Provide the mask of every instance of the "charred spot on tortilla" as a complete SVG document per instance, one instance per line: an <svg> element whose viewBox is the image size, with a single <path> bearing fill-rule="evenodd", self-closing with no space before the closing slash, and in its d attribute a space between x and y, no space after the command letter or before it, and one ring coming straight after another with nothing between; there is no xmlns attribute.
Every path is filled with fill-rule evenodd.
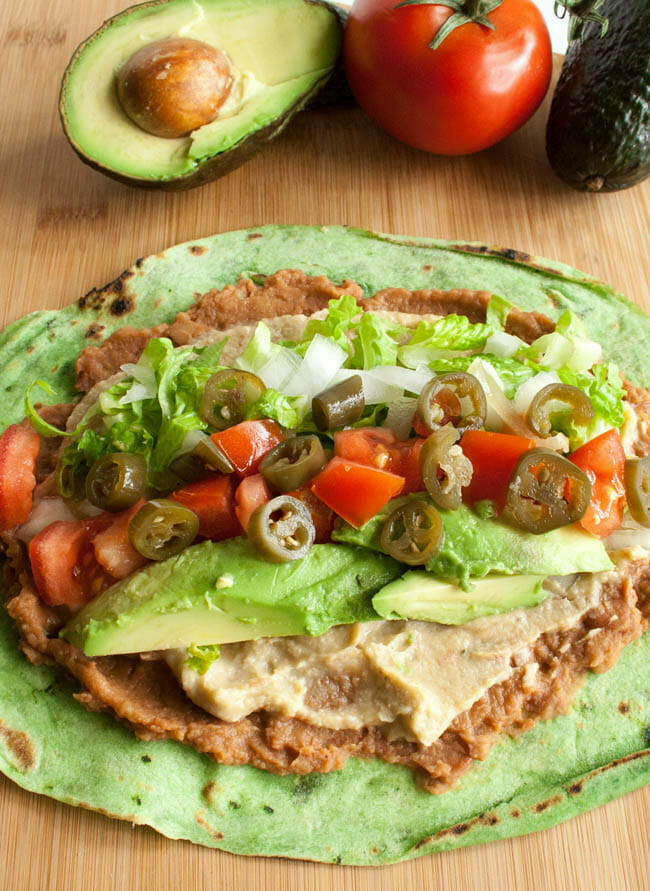
<svg viewBox="0 0 650 891"><path fill-rule="evenodd" d="M543 812L554 805L562 801L562 795L557 794L549 798L537 803L531 807L531 810L538 814Z"/></svg>
<svg viewBox="0 0 650 891"><path fill-rule="evenodd" d="M105 329L104 325L94 323L89 325L85 333L85 338L88 339L101 340L101 332Z"/></svg>
<svg viewBox="0 0 650 891"><path fill-rule="evenodd" d="M204 799L210 804L213 800L217 791L218 791L218 787L215 781L211 780L202 788L201 793Z"/></svg>
<svg viewBox="0 0 650 891"><path fill-rule="evenodd" d="M133 310L134 306L133 298L124 296L114 299L110 306L110 311L112 315L117 316L123 315Z"/></svg>
<svg viewBox="0 0 650 891"><path fill-rule="evenodd" d="M207 247L203 245L193 244L189 246L189 251L192 255L199 256L203 254L207 251Z"/></svg>
<svg viewBox="0 0 650 891"><path fill-rule="evenodd" d="M205 810L201 809L195 813L194 818L197 824L203 829L216 841L218 841L224 838L224 833L212 826L207 820Z"/></svg>
<svg viewBox="0 0 650 891"><path fill-rule="evenodd" d="M6 745L13 757L15 766L20 772L25 773L30 771L36 766L36 756L32 742L27 733L7 727L4 722L0 721L0 738L4 739Z"/></svg>

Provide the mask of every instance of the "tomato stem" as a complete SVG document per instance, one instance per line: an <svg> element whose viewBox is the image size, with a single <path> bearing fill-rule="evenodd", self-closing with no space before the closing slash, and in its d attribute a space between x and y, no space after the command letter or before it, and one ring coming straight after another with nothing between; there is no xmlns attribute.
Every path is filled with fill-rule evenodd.
<svg viewBox="0 0 650 891"><path fill-rule="evenodd" d="M453 10L453 14L444 22L428 46L435 50L440 46L447 36L459 27L466 24L474 23L495 31L495 25L487 18L488 14L494 11L504 0L402 0L392 8L397 9L402 7L414 5L439 5L446 6Z"/></svg>

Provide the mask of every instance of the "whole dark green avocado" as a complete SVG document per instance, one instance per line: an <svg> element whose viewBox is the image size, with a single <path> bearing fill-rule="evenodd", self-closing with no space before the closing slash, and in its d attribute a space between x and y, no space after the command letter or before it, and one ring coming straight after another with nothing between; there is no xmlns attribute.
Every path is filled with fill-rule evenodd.
<svg viewBox="0 0 650 891"><path fill-rule="evenodd" d="M598 14L608 19L608 30L601 37L601 25L595 22L586 23L582 30L582 41L576 40L570 44L553 99L546 132L547 155L554 172L574 189L593 192L620 190L638 184L650 174L650 0L605 0L598 8Z"/></svg>

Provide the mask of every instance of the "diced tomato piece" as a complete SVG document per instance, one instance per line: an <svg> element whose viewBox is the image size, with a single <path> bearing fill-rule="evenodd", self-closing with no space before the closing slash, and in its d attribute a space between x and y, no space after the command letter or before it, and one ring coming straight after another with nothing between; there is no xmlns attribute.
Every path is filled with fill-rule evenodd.
<svg viewBox="0 0 650 891"><path fill-rule="evenodd" d="M256 421L245 421L217 433L212 434L212 438L230 460L237 474L241 477L249 476L256 473L261 460L268 451L285 438L279 426L271 420L258 420Z"/></svg>
<svg viewBox="0 0 650 891"><path fill-rule="evenodd" d="M592 483L592 492L590 504L580 523L588 532L603 539L618 528L622 522L625 499L624 473L625 457L623 446L618 431L610 430L596 437L583 445L569 456L570 460L584 471Z"/></svg>
<svg viewBox="0 0 650 891"><path fill-rule="evenodd" d="M243 529L247 531L250 518L253 512L261 505L272 499L272 493L261 473L244 478L239 484L235 492L235 513Z"/></svg>
<svg viewBox="0 0 650 891"><path fill-rule="evenodd" d="M92 541L95 556L100 565L115 579L122 579L143 566L150 562L134 548L129 539L128 528L130 520L145 502L142 498L138 503L128 510L112 515L111 521L107 528L97 534Z"/></svg>
<svg viewBox="0 0 650 891"><path fill-rule="evenodd" d="M405 478L392 473L335 456L311 482L310 487L313 493L337 514L357 528L363 525L370 519L392 498L399 494L404 487Z"/></svg>
<svg viewBox="0 0 650 891"><path fill-rule="evenodd" d="M387 428L375 427L367 427L363 428L354 428L334 432L334 445L335 455L353 461L386 470L391 460L391 449L399 442L393 431Z"/></svg>
<svg viewBox="0 0 650 891"><path fill-rule="evenodd" d="M479 501L489 499L495 503L499 512L505 507L507 487L518 459L525 452L535 447L534 440L514 435L477 430L470 430L465 433L460 441L460 445L464 454L472 462L473 472L471 482L462 492L464 502L471 505Z"/></svg>
<svg viewBox="0 0 650 891"><path fill-rule="evenodd" d="M33 428L15 424L7 428L0 437L0 531L4 531L26 521L32 507L32 494L36 483L34 470L40 447L40 437Z"/></svg>
<svg viewBox="0 0 650 891"><path fill-rule="evenodd" d="M324 543L331 540L331 534L333 529L335 516L333 511L311 491L307 484L298 489L287 493L301 501L309 509L315 529L315 543Z"/></svg>
<svg viewBox="0 0 650 891"><path fill-rule="evenodd" d="M393 473L405 478L405 484L402 495L424 489L419 466L419 455L424 439L418 437L401 442L390 429L368 427L337 431L334 436L335 444L335 455L353 461Z"/></svg>
<svg viewBox="0 0 650 891"><path fill-rule="evenodd" d="M113 580L96 559L92 543L94 537L110 525L111 519L109 514L103 514L97 517L74 522L56 521L48 526L32 539L29 545L29 555L33 574L39 594L46 603L53 606L66 605L72 607L81 607L111 584Z"/></svg>
<svg viewBox="0 0 650 891"><path fill-rule="evenodd" d="M242 530L235 512L235 482L231 475L216 474L212 477L189 484L173 492L169 497L193 511L199 517L199 535L214 541L218 541L240 535Z"/></svg>

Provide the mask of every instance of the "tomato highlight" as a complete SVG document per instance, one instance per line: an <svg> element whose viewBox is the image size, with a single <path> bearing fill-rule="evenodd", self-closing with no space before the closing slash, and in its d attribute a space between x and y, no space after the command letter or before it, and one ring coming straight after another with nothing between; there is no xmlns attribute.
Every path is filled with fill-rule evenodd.
<svg viewBox="0 0 650 891"><path fill-rule="evenodd" d="M284 435L278 425L273 421L269 420L243 421L242 422L217 433L212 434L211 438L219 446L231 463L240 478L256 474L261 460L268 451L284 439Z"/></svg>
<svg viewBox="0 0 650 891"><path fill-rule="evenodd" d="M407 494L424 489L419 463L419 454L425 439L418 437L403 441L399 440L392 430L385 428L369 427L337 431L334 435L335 455L353 461L393 473L404 478L405 482L402 494Z"/></svg>
<svg viewBox="0 0 650 891"><path fill-rule="evenodd" d="M625 500L624 470L625 456L620 436L617 430L610 430L589 441L568 456L570 460L585 472L592 484L592 492L589 507L579 523L590 533L600 538L604 538L619 528L622 522Z"/></svg>
<svg viewBox="0 0 650 891"><path fill-rule="evenodd" d="M36 483L35 474L36 461L40 448L40 437L33 428L15 424L8 427L0 437L0 531L5 531L26 521L31 510L33 491Z"/></svg>
<svg viewBox="0 0 650 891"><path fill-rule="evenodd" d="M242 528L246 533L251 515L261 505L271 500L272 492L261 474L256 474L244 478L239 484L235 492L235 513Z"/></svg>
<svg viewBox="0 0 650 891"><path fill-rule="evenodd" d="M128 527L131 519L145 503L145 499L140 499L133 507L117 514L106 514L111 521L107 527L96 534L92 541L93 550L97 561L110 576L116 580L121 579L150 562L134 548L130 541L128 534Z"/></svg>
<svg viewBox="0 0 650 891"><path fill-rule="evenodd" d="M542 14L531 0L505 0L494 8L484 7L491 27L468 20L447 34L435 49L430 45L449 28L449 19L461 11L475 15L477 0L452 8L436 3L398 4L398 0L355 0L348 17L344 37L344 61L347 79L360 106L381 127L396 138L416 148L443 155L469 154L496 144L522 125L536 110L548 89L552 68L551 40Z"/></svg>
<svg viewBox="0 0 650 891"><path fill-rule="evenodd" d="M111 515L104 514L94 518L73 522L56 521L46 527L32 539L29 545L29 557L35 582L40 596L48 605L78 607L82 606L111 584L113 580L97 560L92 544L94 537L110 525Z"/></svg>
<svg viewBox="0 0 650 891"><path fill-rule="evenodd" d="M460 441L462 451L472 464L473 470L471 481L462 491L463 502L471 506L480 501L491 500L499 512L503 510L506 502L506 491L516 463L523 453L535 447L535 441L521 436L477 430L470 430L465 433Z"/></svg>
<svg viewBox="0 0 650 891"><path fill-rule="evenodd" d="M193 511L199 517L199 536L216 541L220 541L241 534L241 526L235 511L235 482L230 475L215 474L211 477L187 485L173 492L169 498Z"/></svg>
<svg viewBox="0 0 650 891"><path fill-rule="evenodd" d="M338 457L334 457L310 484L311 491L338 515L357 528L361 527L379 511L389 500L402 492L405 482L404 477L385 471Z"/></svg>

